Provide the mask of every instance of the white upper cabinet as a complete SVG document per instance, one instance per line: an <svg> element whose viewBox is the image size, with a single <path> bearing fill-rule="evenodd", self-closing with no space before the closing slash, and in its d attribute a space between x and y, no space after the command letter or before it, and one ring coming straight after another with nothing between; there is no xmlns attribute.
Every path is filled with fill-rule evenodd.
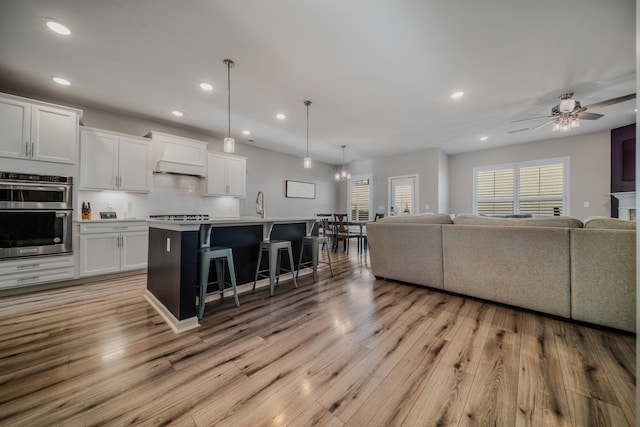
<svg viewBox="0 0 640 427"><path fill-rule="evenodd" d="M86 189L119 190L137 192L151 192L152 173L150 168L151 156L151 142L145 138L132 136L91 128L81 128L80 165L80 189Z"/></svg>
<svg viewBox="0 0 640 427"><path fill-rule="evenodd" d="M209 152L207 158L206 195L223 196L246 197L246 158Z"/></svg>
<svg viewBox="0 0 640 427"><path fill-rule="evenodd" d="M45 104L31 102L27 99L5 95L0 97L0 156L23 159L72 164L76 164L79 118L79 110Z"/></svg>

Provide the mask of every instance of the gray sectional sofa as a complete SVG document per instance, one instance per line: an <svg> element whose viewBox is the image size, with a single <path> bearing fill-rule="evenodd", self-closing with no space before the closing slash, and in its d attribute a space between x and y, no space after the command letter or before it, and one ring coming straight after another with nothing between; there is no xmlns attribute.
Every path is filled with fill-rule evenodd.
<svg viewBox="0 0 640 427"><path fill-rule="evenodd" d="M389 217L367 225L371 267L375 276L426 286L631 332L635 332L636 250L635 241L635 222L604 218L583 221L570 217L534 218L494 218L469 215L458 215L452 220L449 214Z"/></svg>

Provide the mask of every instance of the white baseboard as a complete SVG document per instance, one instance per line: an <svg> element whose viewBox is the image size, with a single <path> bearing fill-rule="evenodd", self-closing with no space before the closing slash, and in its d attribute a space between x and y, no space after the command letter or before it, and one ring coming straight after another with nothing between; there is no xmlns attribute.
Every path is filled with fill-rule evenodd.
<svg viewBox="0 0 640 427"><path fill-rule="evenodd" d="M198 322L198 318L195 316L187 319L179 320L147 289L144 294L145 298L175 333L178 333L194 329L200 326Z"/></svg>

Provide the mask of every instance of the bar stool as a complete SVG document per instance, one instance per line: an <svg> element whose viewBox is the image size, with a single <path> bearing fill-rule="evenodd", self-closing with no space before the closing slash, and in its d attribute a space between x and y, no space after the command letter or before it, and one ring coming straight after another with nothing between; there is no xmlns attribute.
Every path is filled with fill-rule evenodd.
<svg viewBox="0 0 640 427"><path fill-rule="evenodd" d="M225 260L228 265L230 278L236 306L239 306L235 272L232 250L231 248L221 247L210 247L200 248L199 255L200 274L199 281L198 319L202 319L204 312L205 300L208 285L218 283L218 291L223 299L225 284L224 278L225 274ZM209 283L208 279L210 268L210 264L212 260L216 262L217 281Z"/></svg>
<svg viewBox="0 0 640 427"><path fill-rule="evenodd" d="M269 278L270 284L270 296L273 296L276 280L279 282L280 271L291 272L295 289L297 286L296 277L294 273L294 269L295 265L293 261L291 242L287 240L272 240L268 239L261 242L259 256L256 269L256 274L254 280L253 289L255 290L256 283L259 277ZM291 269L282 269L280 264L280 252L284 250L288 252ZM269 267L266 269L260 270L262 255L264 251L268 252ZM268 271L268 275L263 273Z"/></svg>
<svg viewBox="0 0 640 427"><path fill-rule="evenodd" d="M320 222L316 221L313 226L311 234L303 238L302 247L300 252L298 269L296 277L299 275L300 270L304 267L312 268L314 281L317 281L317 268L319 263L324 263L329 265L332 278L333 276L330 254L330 251L328 245L328 238L325 236L320 236L319 233ZM311 245L312 256L310 261L302 262L305 245ZM320 253L319 249L319 245L322 245L322 248L327 250L326 251L328 262L323 262L319 261L319 257Z"/></svg>

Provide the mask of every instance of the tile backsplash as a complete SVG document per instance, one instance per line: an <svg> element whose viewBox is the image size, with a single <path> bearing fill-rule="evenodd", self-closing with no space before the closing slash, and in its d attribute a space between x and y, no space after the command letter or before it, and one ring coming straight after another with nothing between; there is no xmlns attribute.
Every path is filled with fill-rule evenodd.
<svg viewBox="0 0 640 427"><path fill-rule="evenodd" d="M99 212L112 210L116 212L118 218L146 218L150 215L171 214L206 214L214 218L231 218L239 216L239 199L228 197L219 197L203 196L205 183L204 179L191 176L164 174L153 174L153 187L151 193L136 193L116 191L104 191L82 190L76 191L75 209L76 219L80 220L81 207L83 202L91 204L93 220L99 218Z"/></svg>

